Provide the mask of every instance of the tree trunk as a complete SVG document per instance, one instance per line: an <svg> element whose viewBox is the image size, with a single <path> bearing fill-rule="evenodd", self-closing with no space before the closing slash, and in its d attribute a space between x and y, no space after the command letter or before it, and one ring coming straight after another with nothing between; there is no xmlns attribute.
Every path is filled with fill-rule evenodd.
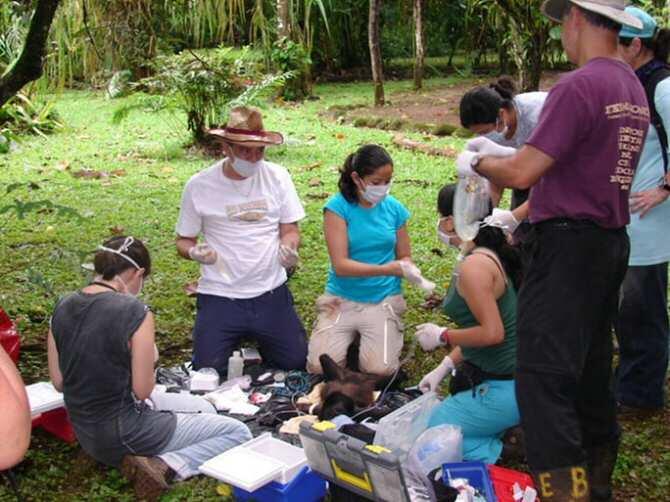
<svg viewBox="0 0 670 502"><path fill-rule="evenodd" d="M43 70L43 65L47 52L46 46L51 25L60 0L38 0L31 22L22 51L19 57L9 70L0 78L0 107L18 92L24 85L41 77Z"/></svg>
<svg viewBox="0 0 670 502"><path fill-rule="evenodd" d="M382 106L384 103L383 72L380 41L379 26L380 15L382 0L370 0L369 9L369 13L368 34L372 75L374 84L375 96L374 106Z"/></svg>
<svg viewBox="0 0 670 502"><path fill-rule="evenodd" d="M418 90L422 88L422 84L424 73L424 62L425 56L424 43L425 39L424 35L423 14L423 0L414 0L413 9L413 13L415 28L415 51L414 74L414 89Z"/></svg>
<svg viewBox="0 0 670 502"><path fill-rule="evenodd" d="M289 0L277 0L277 7L278 37L289 37L290 33L289 5Z"/></svg>

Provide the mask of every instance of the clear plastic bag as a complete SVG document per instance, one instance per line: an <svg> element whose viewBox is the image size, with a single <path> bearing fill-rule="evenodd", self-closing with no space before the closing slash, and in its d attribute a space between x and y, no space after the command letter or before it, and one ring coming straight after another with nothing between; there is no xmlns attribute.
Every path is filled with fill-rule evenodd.
<svg viewBox="0 0 670 502"><path fill-rule="evenodd" d="M408 457L412 461L413 465L419 466L423 473L427 474L437 468L440 468L444 463L461 462L463 457L462 449L463 439L461 428L457 426L449 424L437 425L426 430L417 438L409 452Z"/></svg>
<svg viewBox="0 0 670 502"><path fill-rule="evenodd" d="M474 240L478 233L481 221L489 213L490 203L490 188L489 183L485 178L476 175L459 178L454 198L453 213L455 230L460 239L466 242Z"/></svg>

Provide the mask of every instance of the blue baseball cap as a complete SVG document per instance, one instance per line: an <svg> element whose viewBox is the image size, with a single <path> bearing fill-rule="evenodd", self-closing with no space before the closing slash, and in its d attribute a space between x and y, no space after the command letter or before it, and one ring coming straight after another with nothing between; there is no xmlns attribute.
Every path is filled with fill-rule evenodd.
<svg viewBox="0 0 670 502"><path fill-rule="evenodd" d="M652 38L656 33L657 27L657 23L654 18L640 8L632 6L625 7L625 12L634 16L642 22L642 29L633 28L632 26L624 25L619 33L619 38L639 38L643 39Z"/></svg>

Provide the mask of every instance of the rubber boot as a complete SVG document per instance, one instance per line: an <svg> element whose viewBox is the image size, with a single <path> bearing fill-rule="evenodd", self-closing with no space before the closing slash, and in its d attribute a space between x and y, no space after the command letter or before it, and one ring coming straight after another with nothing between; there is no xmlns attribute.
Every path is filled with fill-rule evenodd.
<svg viewBox="0 0 670 502"><path fill-rule="evenodd" d="M613 499L612 495L611 478L617 458L619 441L615 441L586 449L587 457L591 495L592 502L611 502Z"/></svg>
<svg viewBox="0 0 670 502"><path fill-rule="evenodd" d="M544 502L590 502L587 467L580 465L556 469L533 472L532 476L535 483L535 487L538 492L538 498Z"/></svg>

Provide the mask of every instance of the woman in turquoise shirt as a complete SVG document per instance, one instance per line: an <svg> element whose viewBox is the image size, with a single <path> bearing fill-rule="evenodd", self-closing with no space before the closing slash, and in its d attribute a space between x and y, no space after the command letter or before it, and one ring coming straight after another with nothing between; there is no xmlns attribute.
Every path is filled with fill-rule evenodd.
<svg viewBox="0 0 670 502"><path fill-rule="evenodd" d="M450 329L430 323L419 325L416 335L424 350L433 350L441 346L451 347L451 351L438 366L422 379L419 386L422 391L436 391L444 378L458 366L458 370L450 383L450 395L433 411L428 427L444 424L460 425L463 433L463 460L495 463L502 453L503 447L502 437L507 430L519 424L520 420L515 394L513 374L516 362L516 292L521 279L521 262L518 250L510 245L501 229L483 225L464 259L458 263L442 306L443 312L456 323L458 329ZM462 243L454 231L453 216L453 204L455 185L447 185L439 192L438 209L441 217L438 223L438 236L443 243L458 248Z"/></svg>
<svg viewBox="0 0 670 502"><path fill-rule="evenodd" d="M388 375L397 369L403 342L403 326L401 318L407 307L402 295L401 278L411 265L410 242L406 225L410 213L399 201L389 195L393 173L393 162L386 150L376 145L365 145L347 157L340 174L339 192L327 202L324 208L324 232L331 263L325 293L317 299L317 320L309 342L307 367L310 372L321 373L320 354L328 354L337 364L345 366L348 347L360 335L359 369L364 372L381 375Z"/></svg>

